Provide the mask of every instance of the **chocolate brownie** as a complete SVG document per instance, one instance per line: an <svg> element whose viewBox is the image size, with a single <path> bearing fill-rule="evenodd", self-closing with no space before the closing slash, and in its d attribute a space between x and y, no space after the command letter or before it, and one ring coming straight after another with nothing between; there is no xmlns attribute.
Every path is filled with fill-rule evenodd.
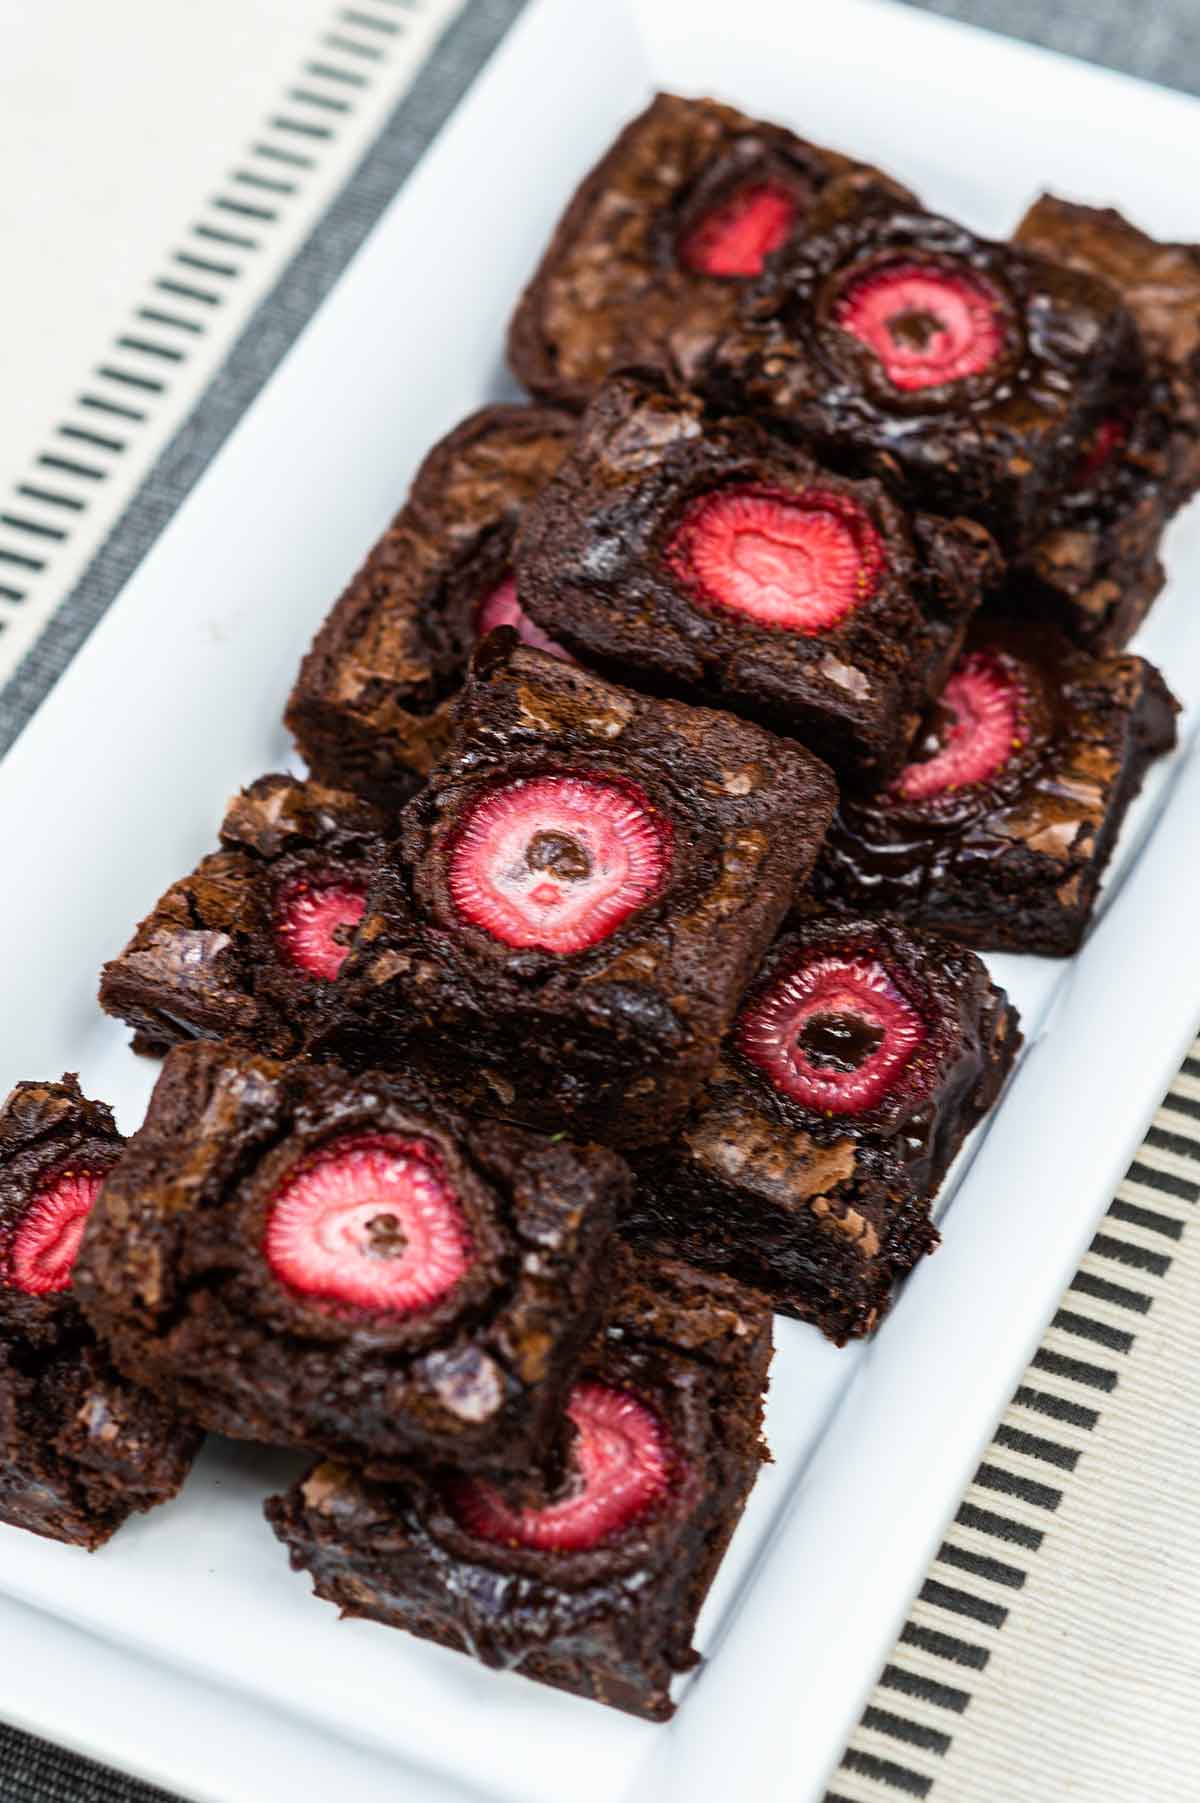
<svg viewBox="0 0 1200 1803"><path fill-rule="evenodd" d="M927 699L944 683L985 584L998 578L1000 564L988 534L972 522L908 513L875 481L847 481L747 420L707 422L698 400L648 372L623 372L600 389L559 474L525 514L515 553L521 590L533 618L590 666L628 684L728 707L802 740L846 777L878 781L899 769Z"/></svg>
<svg viewBox="0 0 1200 1803"><path fill-rule="evenodd" d="M509 327L509 363L531 392L556 403L579 407L604 375L626 363L665 363L686 379L695 375L715 341L734 321L740 291L773 252L804 231L812 202L832 176L850 176L887 186L893 195L909 198L907 191L875 170L709 99L661 94L627 127L573 196Z"/></svg>
<svg viewBox="0 0 1200 1803"><path fill-rule="evenodd" d="M202 1435L162 1402L120 1376L82 1316L72 1289L72 1267L95 1197L120 1156L123 1143L107 1106L84 1097L73 1074L56 1083L20 1083L0 1108L0 1521L91 1550L105 1542L134 1511L145 1511L173 1498L187 1474Z"/></svg>
<svg viewBox="0 0 1200 1803"><path fill-rule="evenodd" d="M154 1052L195 1037L225 1039L284 1057L298 1049L347 951L350 937L364 910L369 868L385 837L385 816L357 798L280 774L263 777L231 801L220 831L221 850L204 857L194 871L167 890L121 954L103 968L99 994L103 1009L134 1026L136 1049Z"/></svg>
<svg viewBox="0 0 1200 1803"><path fill-rule="evenodd" d="M479 634L498 624L514 624L532 643L549 644L523 617L512 579L509 548L521 510L558 467L574 421L548 408L494 405L470 416L433 448L420 468L406 503L326 619L302 665L285 718L315 777L389 806L404 802L446 747L455 696Z"/></svg>
<svg viewBox="0 0 1200 1803"><path fill-rule="evenodd" d="M759 414L827 457L892 472L924 507L979 519L1010 555L1032 543L1091 430L1105 412L1117 375L1136 353L1136 329L1128 311L1108 284L1018 247L984 240L946 219L834 181L812 208L809 234L780 256L746 293L741 320L718 345L704 387L725 407Z"/></svg>
<svg viewBox="0 0 1200 1803"><path fill-rule="evenodd" d="M339 1463L319 1464L287 1494L269 1499L265 1510L296 1569L310 1572L315 1592L348 1614L367 1617L557 1687L659 1722L672 1715L671 1679L699 1662L692 1641L696 1619L766 1452L760 1437L763 1395L771 1353L771 1314L765 1301L730 1281L651 1253L639 1265L623 1260L606 1326L589 1350L568 1406L573 1436L567 1479L524 1506L489 1485L447 1473L380 1484Z"/></svg>
<svg viewBox="0 0 1200 1803"><path fill-rule="evenodd" d="M818 851L835 799L832 777L810 753L729 716L636 695L524 645L510 629L492 634L476 655L451 754L404 812L400 841L379 867L363 924L312 1048L358 1065L401 1057L416 1060L458 1101L548 1130L565 1129L616 1144L645 1143L669 1134L710 1065L746 983Z"/></svg>
<svg viewBox="0 0 1200 1803"><path fill-rule="evenodd" d="M1164 480L1169 439L1164 417L1150 397L1139 374L1117 393L1111 410L1090 435L1067 488L1053 504L1037 542L1013 563L997 601L998 611L1058 626L1077 642L1096 651L1119 650L1138 628L1167 579L1159 554L1171 508Z"/></svg>
<svg viewBox="0 0 1200 1803"><path fill-rule="evenodd" d="M1029 209L1014 235L1014 242L1109 283L1129 309L1138 328L1150 388L1169 425L1170 438L1164 482L1171 507L1180 505L1200 488L1200 245L1153 240L1114 209L1084 206L1045 194Z"/></svg>
<svg viewBox="0 0 1200 1803"><path fill-rule="evenodd" d="M1063 956L1074 952L1082 940L1122 819L1152 760L1173 747L1177 705L1154 667L1138 656L1088 653L1050 629L988 620L974 627L964 657L927 721L912 763L875 797L843 797L812 890L823 903L853 911L887 909L947 933L978 948Z"/></svg>
<svg viewBox="0 0 1200 1803"><path fill-rule="evenodd" d="M895 1283L937 1240L928 1207L967 1134L994 1104L1021 1041L1015 1010L973 953L885 918L808 917L774 945L745 1001L713 1074L677 1142L644 1156L628 1225L702 1266L715 1267L763 1290L781 1312L813 1321L837 1343L871 1332L886 1309Z"/></svg>
<svg viewBox="0 0 1200 1803"><path fill-rule="evenodd" d="M1165 581L1158 550L1171 515L1200 487L1200 247L1157 242L1112 210L1083 206L1045 195L1029 210L1015 234L1015 242L1109 281L1138 323L1142 352L1085 448L1068 489L1053 506L1044 535L1012 571L1004 604L1032 617L1056 619L1072 637L1097 649L1119 649L1135 632Z"/></svg>
<svg viewBox="0 0 1200 1803"><path fill-rule="evenodd" d="M550 1436L603 1299L614 1210L628 1187L625 1167L608 1151L541 1140L511 1127L466 1120L404 1072L349 1077L332 1067L284 1064L202 1041L169 1053L143 1124L102 1193L76 1272L76 1293L122 1369L215 1429L235 1437L309 1448L388 1469L413 1458L446 1459L464 1468L522 1475Z"/></svg>

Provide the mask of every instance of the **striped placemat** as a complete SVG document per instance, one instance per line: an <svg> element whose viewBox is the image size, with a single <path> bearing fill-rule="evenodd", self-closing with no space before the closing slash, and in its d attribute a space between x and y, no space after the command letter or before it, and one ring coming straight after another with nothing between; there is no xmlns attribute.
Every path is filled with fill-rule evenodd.
<svg viewBox="0 0 1200 1803"><path fill-rule="evenodd" d="M1200 1661L1195 1630L1200 1591L1200 1242L1195 1218L1200 1189L1200 1039L1165 1099L960 1505L848 1749L825 1803L896 1803L897 1797L932 1798L935 1803L1048 1803L1054 1799L1172 1803L1200 1793L1200 1734L1194 1704Z"/></svg>

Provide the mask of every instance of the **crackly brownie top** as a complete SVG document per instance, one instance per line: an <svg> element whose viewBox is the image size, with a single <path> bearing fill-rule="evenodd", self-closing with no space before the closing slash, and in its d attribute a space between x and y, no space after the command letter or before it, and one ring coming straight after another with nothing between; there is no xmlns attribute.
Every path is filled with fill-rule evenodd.
<svg viewBox="0 0 1200 1803"><path fill-rule="evenodd" d="M590 406L562 470L525 515L516 550L522 594L533 617L571 649L615 674L640 673L764 709L769 717L800 732L808 709L827 712L862 732L884 732L897 758L907 743L939 660L952 657L964 624L997 564L987 532L972 523L908 515L877 482L846 480L746 420L708 420L699 401L649 372L623 372L605 383Z"/></svg>
<svg viewBox="0 0 1200 1803"><path fill-rule="evenodd" d="M489 1482L446 1474L393 1487L367 1483L340 1465L326 1464L309 1473L297 1492L311 1530L323 1538L387 1550L389 1529L420 1545L435 1565L448 1571L476 1567L481 1581L452 1589L466 1599L483 1655L501 1656L528 1635L530 1622L547 1609L586 1621L595 1615L597 1587L611 1587L612 1604L630 1606L649 1576L680 1566L681 1536L705 1509L710 1533L724 1525L712 1516L712 1492L729 1481L723 1461L761 1458L761 1404L771 1352L771 1311L767 1301L730 1279L698 1270L650 1250L637 1257L623 1249L617 1253L614 1297L604 1328L586 1355L567 1407L570 1441L563 1480L538 1497L518 1503ZM505 1583L492 1586L482 1573L504 1574ZM697 1548L689 1545L684 1570L691 1570Z"/></svg>
<svg viewBox="0 0 1200 1803"><path fill-rule="evenodd" d="M168 1040L193 1031L260 1037L278 1050L289 1049L305 1016L339 969L364 908L370 864L385 835L384 815L355 797L281 774L263 776L231 801L220 830L221 850L204 858L195 871L168 889L120 956L104 967L100 997L107 1010L136 1024L152 1042L159 1033Z"/></svg>
<svg viewBox="0 0 1200 1803"><path fill-rule="evenodd" d="M65 1074L59 1083L19 1082L0 1109L0 1334L46 1346L68 1331L78 1333L82 1326L71 1291L72 1270L87 1218L103 1181L119 1157L123 1144L108 1106L84 1097L75 1074Z"/></svg>
<svg viewBox="0 0 1200 1803"><path fill-rule="evenodd" d="M991 481L1021 489L1062 479L1044 460L1072 454L1097 413L1109 375L1133 342L1133 322L1114 289L1084 272L1058 265L1028 250L982 239L950 220L835 181L813 208L808 234L782 254L744 296L741 321L717 350L713 373L717 386L730 377L743 398L784 415L797 431L832 439L843 433L920 471L933 483L963 479L963 457L986 455Z"/></svg>
<svg viewBox="0 0 1200 1803"><path fill-rule="evenodd" d="M683 943L708 955L762 907L757 880L773 871L807 870L820 842L835 790L827 769L803 749L725 715L633 694L518 643L513 632L496 633L480 650L460 715L453 755L404 812L401 849L417 910L427 925L425 945L452 959L489 965L520 987L559 981L574 988L594 962L609 984L652 985ZM369 918L346 976L371 961L374 924Z"/></svg>
<svg viewBox="0 0 1200 1803"><path fill-rule="evenodd" d="M915 899L959 866L964 872L991 873L1003 888L1019 885L1028 863L1012 864L1014 851L1062 867L1064 907L1075 900L1073 866L1090 862L1135 743L1130 724L1145 701L1149 708L1144 725L1145 747L1156 753L1173 744L1175 704L1153 667L1134 655L1099 655L1079 649L1051 628L982 620L973 627L968 647L915 744L913 759L892 783L873 798L844 798L821 877L836 889L836 869L844 859L861 878L903 883Z"/></svg>
<svg viewBox="0 0 1200 1803"><path fill-rule="evenodd" d="M856 172L903 198L908 192L878 172L714 101L661 94L625 130L575 193L518 308L510 330L509 354L513 370L536 393L577 406L604 375L621 364L665 360L688 379L735 314L739 291L777 249L804 232L812 201L831 177Z"/></svg>
<svg viewBox="0 0 1200 1803"><path fill-rule="evenodd" d="M220 1392L232 1382L252 1383L260 1359L273 1371L310 1368L319 1383L331 1357L342 1375L360 1366L411 1375L410 1413L433 1429L480 1424L500 1411L517 1388L543 1380L563 1321L587 1302L594 1252L608 1230L625 1169L610 1152L547 1141L505 1126L467 1121L407 1073L372 1073L352 1079L332 1067L285 1064L199 1042L169 1053L146 1116L96 1220L78 1269L79 1292L96 1317L128 1335L189 1345L198 1378Z"/></svg>
<svg viewBox="0 0 1200 1803"><path fill-rule="evenodd" d="M1173 480L1181 500L1200 483L1200 245L1155 241L1112 208L1093 208L1045 194L1029 209L1014 235L1014 241L1070 266L1103 278L1118 292L1135 319L1147 357L1151 382L1166 386L1165 406L1175 432Z"/></svg>
<svg viewBox="0 0 1200 1803"><path fill-rule="evenodd" d="M509 547L521 510L558 467L574 423L571 417L542 406L490 406L470 416L434 447L418 471L407 502L373 550L320 631L304 663L289 708L289 717L312 697L378 719L385 728L398 708L426 715L457 690L466 661L480 633L498 624L524 624L510 579Z"/></svg>
<svg viewBox="0 0 1200 1803"><path fill-rule="evenodd" d="M722 1072L713 1085L740 1082L762 1123L779 1124L825 1144L864 1137L894 1140L902 1156L905 1139L924 1139L937 1111L958 1107L980 1079L988 1053L987 1036L994 1010L1003 999L974 953L886 918L824 916L807 919L775 943L747 996L728 1040Z"/></svg>

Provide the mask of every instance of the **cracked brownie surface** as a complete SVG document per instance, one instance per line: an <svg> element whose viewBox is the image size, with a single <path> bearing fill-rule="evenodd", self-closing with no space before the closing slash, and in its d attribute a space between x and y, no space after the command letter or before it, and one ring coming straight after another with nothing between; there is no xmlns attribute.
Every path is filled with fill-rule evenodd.
<svg viewBox="0 0 1200 1803"><path fill-rule="evenodd" d="M574 426L570 417L549 408L503 404L473 413L431 450L414 479L408 499L322 625L302 666L287 706L286 721L314 776L332 787L348 789L389 808L405 801L444 750L451 731L453 706L475 643L484 630L511 623L535 642L545 643L523 616L512 580L511 543L522 510L558 467Z"/></svg>
<svg viewBox="0 0 1200 1803"><path fill-rule="evenodd" d="M714 101L661 94L628 126L574 194L514 315L509 334L509 360L514 373L536 395L559 404L580 407L603 377L625 364L657 363L689 381L695 378L716 340L735 320L740 291L782 247L806 232L813 202L834 175L882 185L896 197L912 197L883 173Z"/></svg>

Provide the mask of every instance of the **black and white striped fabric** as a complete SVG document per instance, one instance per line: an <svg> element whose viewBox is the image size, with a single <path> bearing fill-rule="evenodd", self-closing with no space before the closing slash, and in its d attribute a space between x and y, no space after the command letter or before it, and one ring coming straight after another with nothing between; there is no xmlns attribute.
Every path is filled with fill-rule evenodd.
<svg viewBox="0 0 1200 1803"><path fill-rule="evenodd" d="M1175 1388L1192 1377L1170 1360L1179 1353L1176 1316L1190 1329L1200 1301L1200 1046L1198 1040L1160 1109L961 1503L846 1754L826 1803L895 1803L898 1797L977 1800L1130 1798L1185 1797L1179 1749L1166 1769L1167 1789L1148 1788L1144 1766L1131 1787L1087 1788L1073 1762L1055 1774L1039 1744L1035 1788L1018 1788L1012 1766L1013 1742L1063 1712L1086 1734L1087 1689L1068 1637L1071 1587L1107 1587L1109 1627L1125 1613L1144 1613L1153 1600L1116 1583L1120 1547L1071 1537L1108 1494L1122 1453L1115 1430L1161 1433L1162 1509L1156 1522L1151 1492L1141 1497L1131 1531L1147 1542L1158 1534L1158 1555L1165 1565L1180 1527L1177 1504L1168 1487L1182 1479L1175 1442ZM989 1714L1009 1735L990 1750L997 1769L990 1783L977 1737L978 1705L995 1690L996 1672L1032 1585L1040 1582L1049 1599L1040 1640L1025 1622L1020 1648L1024 1682L1005 1677L1006 1697L990 1700ZM1116 1640L1103 1660L1091 1701L1097 1710L1120 1707L1119 1675L1141 1661L1136 1642ZM1136 1717L1126 1733L1127 1759L1136 1772L1144 1756ZM1150 1473L1124 1470L1135 1486Z"/></svg>

